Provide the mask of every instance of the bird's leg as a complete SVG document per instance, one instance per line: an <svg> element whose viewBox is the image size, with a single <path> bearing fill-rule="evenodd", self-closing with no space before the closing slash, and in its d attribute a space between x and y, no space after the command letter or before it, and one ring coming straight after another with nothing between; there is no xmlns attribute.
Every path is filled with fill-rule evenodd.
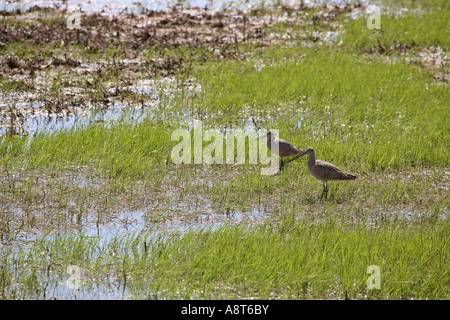
<svg viewBox="0 0 450 320"><path fill-rule="evenodd" d="M328 189L327 183L326 181L324 185L325 187L325 199L327 199Z"/></svg>
<svg viewBox="0 0 450 320"><path fill-rule="evenodd" d="M325 183L323 183L323 191L321 195L321 199L323 197L326 191L325 187Z"/></svg>
<svg viewBox="0 0 450 320"><path fill-rule="evenodd" d="M279 170L281 173L281 170L284 164L283 159L281 159L281 161Z"/></svg>

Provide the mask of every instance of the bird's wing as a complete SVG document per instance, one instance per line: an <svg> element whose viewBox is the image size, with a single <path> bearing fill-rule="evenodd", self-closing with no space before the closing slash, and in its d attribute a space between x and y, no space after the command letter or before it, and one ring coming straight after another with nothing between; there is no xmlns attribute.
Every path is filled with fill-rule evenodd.
<svg viewBox="0 0 450 320"><path fill-rule="evenodd" d="M286 154L288 155L297 154L304 151L301 150L301 149L293 145L289 142L285 140L280 138L279 141L280 145L279 146L281 155L282 154Z"/></svg>
<svg viewBox="0 0 450 320"><path fill-rule="evenodd" d="M320 174L321 177L328 180L352 179L356 178L355 177L354 175L346 173L336 166L332 164L325 161L320 160L316 160L316 163L315 168L316 172Z"/></svg>

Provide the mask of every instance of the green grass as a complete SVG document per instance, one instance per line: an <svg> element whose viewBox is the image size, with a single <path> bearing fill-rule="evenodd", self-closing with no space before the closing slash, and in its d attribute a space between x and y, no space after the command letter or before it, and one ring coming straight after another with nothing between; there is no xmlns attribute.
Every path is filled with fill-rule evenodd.
<svg viewBox="0 0 450 320"><path fill-rule="evenodd" d="M162 234L153 238L144 235L130 236L118 236L105 240L78 235L63 235L45 236L37 240L34 245L13 254L2 250L0 259L14 261L1 270L0 295L4 298L28 298L30 288L40 293L36 298L52 298L43 296L46 287L52 288L55 281L61 281L68 278L66 271L70 264L82 268L81 287L101 286L108 279L114 279L116 286L124 287L133 298L197 298L240 299L244 298L321 299L365 298L378 299L449 299L447 281L449 276L447 239L449 230L448 221L440 223L428 223L405 229L400 225L382 225L371 230L363 225L340 225L333 221L333 213L329 212L330 218L327 222L315 223L304 220L296 221L295 216L286 215L280 225L264 224L254 227L244 225L219 227L215 230L191 231L184 234ZM380 267L380 289L367 289L367 268L372 265ZM20 267L27 263L26 270Z"/></svg>
<svg viewBox="0 0 450 320"><path fill-rule="evenodd" d="M45 168L56 170L72 167L78 165L93 165L100 169L103 168L104 173L117 178L123 175L136 177L149 176L143 174L147 172L154 173L164 168L165 160L170 153L171 145L167 142L170 137L168 130L172 127L164 125L155 128L151 122L146 122L142 125L134 126L123 120L124 123L112 126L104 123L89 125L84 129L74 129L66 131L61 131L54 134L37 134L30 139L13 137L5 137L2 146L2 162L10 164L14 167L21 166L28 169L37 168Z"/></svg>
<svg viewBox="0 0 450 320"><path fill-rule="evenodd" d="M287 107L296 110L300 107L314 110L320 107L329 106L332 111L339 108L336 113L345 115L347 119L356 121L391 120L399 112L408 110L408 116L416 116L422 106L426 108L436 103L439 111L442 98L448 99L448 88L431 83L432 78L425 72L416 68L401 64L386 64L382 62L364 60L351 54L325 48L314 50L295 48L296 56L287 61L277 61L278 56L276 50L265 58L267 66L259 71L255 70L254 61L246 63L225 62L219 65L210 65L197 74L205 93L202 97L200 106L212 112L216 110L225 110L234 117L248 105L257 110L264 110Z"/></svg>
<svg viewBox="0 0 450 320"><path fill-rule="evenodd" d="M10 81L7 79L2 79L0 82L0 89L6 92L17 92L27 90L32 90L34 86L26 84L23 80L15 81L14 80Z"/></svg>
<svg viewBox="0 0 450 320"><path fill-rule="evenodd" d="M256 72L252 63L235 64L230 62L208 68L198 75L205 93L201 98L199 108L214 113L220 110L226 110L226 118L253 116L262 117L262 125L280 129L283 135L301 147L313 146L321 149L320 155L333 153L332 158L342 158L343 154L336 154L337 147L346 153L346 159L356 159L362 157L370 170L400 166L448 164L449 110L446 106L450 103L449 87L433 83L427 73L414 67L401 64L386 64L375 61L365 61L347 53L322 49L306 53L306 57L277 62ZM270 116L275 119L271 122L264 120ZM214 74L212 79L206 75ZM392 143L398 140L402 143Z"/></svg>
<svg viewBox="0 0 450 320"><path fill-rule="evenodd" d="M400 44L407 45L411 47L425 47L438 46L447 51L450 47L450 36L444 30L450 29L450 12L448 2L444 2L441 6L414 10L410 8L410 11L397 16L385 14L382 7L382 14L380 19L381 25L381 30L367 28L367 19L358 19L352 20L345 24L343 29L342 38L343 43L350 48L367 49L378 49L379 43L387 49L396 44Z"/></svg>
<svg viewBox="0 0 450 320"><path fill-rule="evenodd" d="M379 171L420 166L447 166L449 162L448 142L450 138L450 97L448 87L432 82L427 73L415 67L401 64L385 64L375 61L365 61L347 53L333 52L326 48L307 53L306 57L280 62L256 71L251 63L226 62L208 65L197 73L203 92L198 98L189 98L187 107L182 103L169 106L171 110L184 112L185 108L197 108L205 113L214 115L211 120L205 120L205 127L221 127L226 124L236 125L242 120L254 115L263 127L279 129L281 136L304 149L310 146L315 148L319 159L340 163L357 171ZM29 168L44 167L63 167L80 164L93 164L107 171L110 176L117 177L124 175L140 178L148 170L155 172L165 167L166 159L170 160L170 150L176 143L170 140L171 132L180 127L173 120L162 122L151 120L131 126L126 120L111 126L107 124L93 125L80 129L33 136L29 143L27 137L4 137L0 151L2 164L15 167L22 166ZM223 110L226 116L217 115Z"/></svg>

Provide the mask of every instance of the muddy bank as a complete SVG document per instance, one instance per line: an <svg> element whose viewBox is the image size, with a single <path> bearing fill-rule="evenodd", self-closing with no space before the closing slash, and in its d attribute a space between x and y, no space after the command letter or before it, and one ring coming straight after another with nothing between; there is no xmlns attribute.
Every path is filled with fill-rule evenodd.
<svg viewBox="0 0 450 320"><path fill-rule="evenodd" d="M1 110L0 125L5 133L27 133L23 126L32 115L62 117L72 116L87 108L102 110L121 104L139 105L143 108L153 107L158 99L152 92L159 90L157 86L147 88L145 93L132 89L141 82L161 78L176 78L178 87L191 83L191 73L195 65L208 61L220 61L224 59L245 59L252 51L275 45L317 44L328 39L331 31L339 27L334 25L340 15L362 10L358 5L336 5L315 9L305 6L294 7L286 5L269 10L263 7L247 10L220 10L204 8L186 8L175 6L170 10L158 11L143 8L139 13L103 13L74 11L61 8L46 8L32 7L27 10L3 11L0 21L0 84L1 88L0 105Z"/></svg>

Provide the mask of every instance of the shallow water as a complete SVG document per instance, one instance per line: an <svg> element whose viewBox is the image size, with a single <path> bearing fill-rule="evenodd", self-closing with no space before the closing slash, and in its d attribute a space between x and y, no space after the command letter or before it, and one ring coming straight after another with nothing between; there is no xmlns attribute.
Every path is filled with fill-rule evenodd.
<svg viewBox="0 0 450 320"><path fill-rule="evenodd" d="M265 220L268 214L262 209L247 209L243 211L234 211L228 214L219 214L215 213L199 215L193 220L182 217L161 223L153 223L148 220L149 211L143 210L122 211L108 222L97 224L95 216L88 216L78 228L71 231L60 231L56 230L45 236L48 242L51 238L60 234L64 235L77 234L100 239L99 245L109 244L116 239L131 237L144 233L147 239L164 239L165 234L175 233L180 234L193 230L214 230L226 224L235 224L245 221L249 223L254 223ZM134 299L123 279L119 279L114 275L99 279L91 275L89 270L84 270L74 265L70 265L66 273L64 274L50 270L46 277L42 280L45 284L45 291L38 299L78 300L91 299L100 299L104 300L115 299ZM8 250L25 253L28 245L32 245L42 234L40 232L24 234L14 243L6 246L2 246L1 250ZM160 292L151 292L151 287L148 295L155 299L163 298ZM69 268L78 270L75 277Z"/></svg>
<svg viewBox="0 0 450 320"><path fill-rule="evenodd" d="M17 9L26 10L34 6L54 8L66 8L69 10L80 10L84 12L97 12L104 11L113 13L118 12L140 13L146 10L160 11L172 8L178 4L183 3L184 6L191 7L218 9L230 8L243 10L258 7L262 1L266 7L279 1L277 0L267 0L263 1L259 0L186 0L182 1L178 0L142 0L138 1L134 0L112 1L106 0L68 0L64 1L44 0L20 0L16 1L8 1L4 3L0 3L0 10L12 11ZM323 5L324 3L333 4L344 4L350 2L347 0L308 0L303 1L306 6ZM298 1L284 1L282 3L298 5Z"/></svg>
<svg viewBox="0 0 450 320"><path fill-rule="evenodd" d="M143 119L145 114L150 114L147 110L139 108L124 108L117 106L113 106L105 110L74 110L71 112L66 112L55 114L48 114L39 104L35 102L32 107L25 107L17 110L21 117L11 123L11 115L4 115L0 125L0 136L8 132L18 134L32 135L36 133L52 133L58 131L62 131L80 128L92 123L99 122L105 122L105 123L117 121L123 118L129 117L133 117L135 123Z"/></svg>
<svg viewBox="0 0 450 320"><path fill-rule="evenodd" d="M68 107L59 112L52 112L47 110L46 103L32 96L10 95L0 94L0 136L9 133L25 135L32 135L36 133L52 133L57 131L81 128L92 123L112 123L121 120L130 120L134 123L139 123L144 119L157 117L164 120L175 117L180 121L191 121L192 119L186 115L168 112L161 106L172 105L172 100L175 94L182 90L181 88L175 86L175 79L171 78L166 79L139 81L136 85L120 88L138 94L146 95L151 101L145 101L145 105L126 103L118 101L103 107L94 106ZM196 94L200 89L190 81L183 88L185 97Z"/></svg>

